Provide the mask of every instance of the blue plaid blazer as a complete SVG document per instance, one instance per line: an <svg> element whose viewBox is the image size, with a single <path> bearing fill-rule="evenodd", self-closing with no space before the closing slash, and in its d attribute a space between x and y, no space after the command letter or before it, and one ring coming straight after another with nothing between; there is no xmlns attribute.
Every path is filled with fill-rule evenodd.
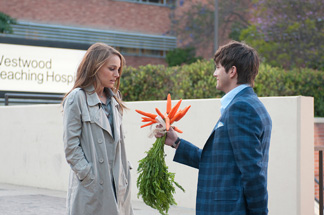
<svg viewBox="0 0 324 215"><path fill-rule="evenodd" d="M182 139L174 157L174 161L199 169L196 205L196 215L261 215L268 214L268 208L267 175L269 148L272 125L271 119L267 111L250 86L238 93L227 107L214 128L203 149L199 148L187 141Z"/></svg>

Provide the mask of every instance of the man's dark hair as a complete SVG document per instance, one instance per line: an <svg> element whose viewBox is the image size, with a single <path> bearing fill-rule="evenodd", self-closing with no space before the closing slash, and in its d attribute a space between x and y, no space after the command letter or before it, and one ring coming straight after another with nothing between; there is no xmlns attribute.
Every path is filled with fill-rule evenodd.
<svg viewBox="0 0 324 215"><path fill-rule="evenodd" d="M215 54L214 59L216 65L220 65L219 64L225 68L226 73L234 66L236 67L238 76L237 84L250 84L252 87L254 84L254 80L258 73L259 65L259 60L257 52L251 47L244 43L235 41L232 41L227 44L223 46L219 47Z"/></svg>

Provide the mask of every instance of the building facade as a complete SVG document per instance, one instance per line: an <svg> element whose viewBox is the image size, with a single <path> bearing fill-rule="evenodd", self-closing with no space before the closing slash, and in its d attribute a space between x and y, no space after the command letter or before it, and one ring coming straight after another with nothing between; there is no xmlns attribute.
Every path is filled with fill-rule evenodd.
<svg viewBox="0 0 324 215"><path fill-rule="evenodd" d="M35 45L61 47L65 48L86 49L92 44L96 42L104 42L114 47L122 52L125 56L128 65L136 67L140 65L153 64L165 64L165 56L168 51L177 47L177 41L175 36L171 35L170 15L176 6L176 1L168 0L60 0L56 1L48 0L0 0L0 11L17 20L17 24L13 25L13 34L0 34L0 42L5 43L20 43L28 45Z"/></svg>

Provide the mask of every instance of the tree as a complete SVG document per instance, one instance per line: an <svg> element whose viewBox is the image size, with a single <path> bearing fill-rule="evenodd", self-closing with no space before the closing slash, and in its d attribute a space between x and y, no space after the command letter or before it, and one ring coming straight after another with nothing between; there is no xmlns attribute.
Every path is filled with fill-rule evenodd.
<svg viewBox="0 0 324 215"><path fill-rule="evenodd" d="M179 66L183 64L190 64L195 62L200 59L201 61L202 57L196 57L196 51L194 47L187 47L185 48L177 48L170 51L166 54L166 62L167 62L169 67L175 66Z"/></svg>
<svg viewBox="0 0 324 215"><path fill-rule="evenodd" d="M302 67L307 67L315 69L324 69L324 7L323 0L255 0L254 11L251 21L252 25L241 33L240 39L245 41L256 48L265 61L271 65L285 68Z"/></svg>
<svg viewBox="0 0 324 215"><path fill-rule="evenodd" d="M12 26L11 28L11 24L16 24L16 20L12 18L8 15L4 14L5 13L0 12L0 33L13 33Z"/></svg>
<svg viewBox="0 0 324 215"><path fill-rule="evenodd" d="M200 48L205 49L213 46L214 38L214 0L204 0L200 1L190 0L180 1L179 0L179 5L171 17L171 20L173 24L173 28L180 42L180 46L194 46L197 50ZM229 0L221 0L219 3L219 25L221 30L219 30L219 43L222 44L230 37L237 40L239 37L241 30L249 26L248 17L248 10L252 0L243 0L239 1ZM183 4L189 5L189 8L183 10L180 8L186 6ZM211 50L213 55L214 50Z"/></svg>

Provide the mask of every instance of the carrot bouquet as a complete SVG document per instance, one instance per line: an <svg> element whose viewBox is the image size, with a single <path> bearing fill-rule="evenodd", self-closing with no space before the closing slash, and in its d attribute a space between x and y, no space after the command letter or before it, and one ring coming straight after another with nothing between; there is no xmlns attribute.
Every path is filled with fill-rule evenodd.
<svg viewBox="0 0 324 215"><path fill-rule="evenodd" d="M168 131L173 123L179 121L187 112L191 106L189 105L182 110L178 110L182 101L181 98L173 108L171 104L171 97L168 93L167 100L166 111L164 115L158 108L155 108L157 114L154 114L136 110L139 114L143 115L142 120L145 124L140 127L142 128L147 126L151 126L151 132L150 136L153 136L156 132L165 133L164 137L157 138L150 150L145 153L148 155L139 161L139 165L137 170L139 174L137 181L137 186L139 190L138 195L142 197L144 203L159 211L161 215L166 215L171 205L177 205L173 197L175 190L174 184L183 191L185 190L174 180L175 174L168 172L168 167L166 166L165 159L164 146L166 135L166 131ZM175 131L182 133L182 131L176 127L172 126ZM156 127L159 123L162 127L156 128Z"/></svg>

